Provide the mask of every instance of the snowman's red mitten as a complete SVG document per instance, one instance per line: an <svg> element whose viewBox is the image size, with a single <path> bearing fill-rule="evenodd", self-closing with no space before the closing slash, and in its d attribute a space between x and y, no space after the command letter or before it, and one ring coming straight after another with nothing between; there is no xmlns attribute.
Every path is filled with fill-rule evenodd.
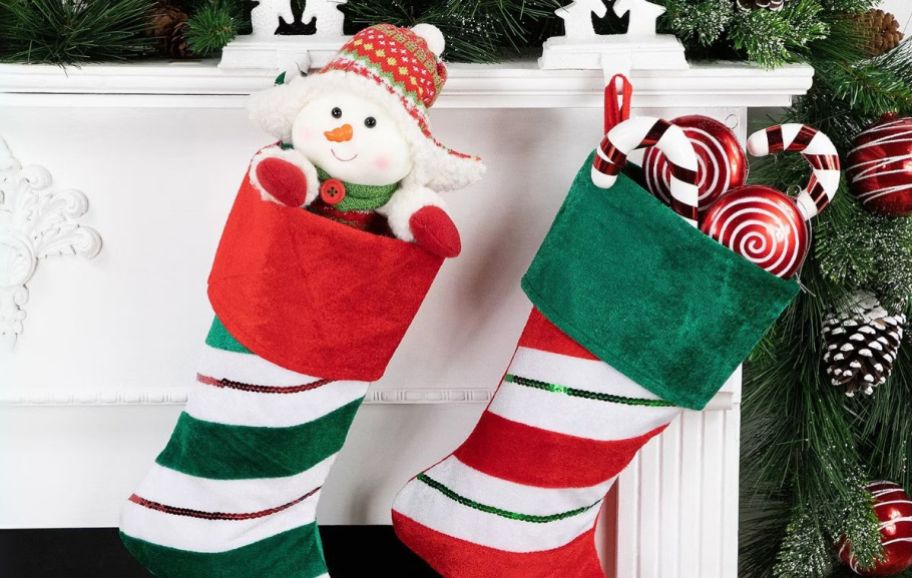
<svg viewBox="0 0 912 578"><path fill-rule="evenodd" d="M313 164L293 149L282 149L277 144L260 150L252 161L249 174L251 182L264 199L292 207L308 206L316 197L319 190L319 182L317 172Z"/></svg>
<svg viewBox="0 0 912 578"><path fill-rule="evenodd" d="M442 257L449 258L458 256L461 251L461 241L459 233L451 218L444 210L436 206L427 206L420 209L410 217L409 224L416 243L432 253Z"/></svg>
<svg viewBox="0 0 912 578"><path fill-rule="evenodd" d="M378 212L387 217L390 228L395 237L408 242L414 242L433 254L448 258L457 256L461 250L461 242L458 230L446 211L444 203L438 193L426 187L410 185L405 185L395 193L388 203L378 209Z"/></svg>

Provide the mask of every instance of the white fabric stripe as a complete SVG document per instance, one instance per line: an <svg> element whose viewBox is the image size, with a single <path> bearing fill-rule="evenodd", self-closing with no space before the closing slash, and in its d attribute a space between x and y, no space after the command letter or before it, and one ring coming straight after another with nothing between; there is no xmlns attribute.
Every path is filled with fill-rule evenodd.
<svg viewBox="0 0 912 578"><path fill-rule="evenodd" d="M606 363L596 360L590 360L523 347L519 347L507 372L519 376L589 391L642 399L656 400L660 398L642 387Z"/></svg>
<svg viewBox="0 0 912 578"><path fill-rule="evenodd" d="M301 497L314 488L322 486L337 455L334 454L305 471L293 476L261 479L217 480L192 476L155 464L135 492L139 496L148 500L172 506L209 512L238 513L256 512L281 506Z"/></svg>
<svg viewBox="0 0 912 578"><path fill-rule="evenodd" d="M460 461L452 455L425 472L427 476L462 496L480 503L509 511L533 515L551 515L589 506L604 497L613 483L614 479L589 487L552 489L522 485L485 474ZM412 483L423 483L418 480Z"/></svg>
<svg viewBox="0 0 912 578"><path fill-rule="evenodd" d="M394 504L394 510L429 528L456 538L482 545L511 552L528 552L554 549L567 544L591 528L599 511L598 505L578 515L548 523L536 523L521 521L483 512L451 500L437 490L418 480L413 480L400 491Z"/></svg>
<svg viewBox="0 0 912 578"><path fill-rule="evenodd" d="M303 392L284 394L265 394L203 384L197 382L191 390L185 412L198 419L230 425L273 427L288 427L310 422L346 404L362 398L367 392L368 382L341 381L329 383Z"/></svg>
<svg viewBox="0 0 912 578"><path fill-rule="evenodd" d="M290 371L251 353L242 353L218 349L205 344L198 363L199 373L218 379L226 379L248 384L272 386L290 386L306 384L322 378Z"/></svg>
<svg viewBox="0 0 912 578"><path fill-rule="evenodd" d="M320 492L316 492L305 500L280 512L261 518L250 520L207 520L164 513L128 501L122 512L120 528L128 536L163 546L204 553L224 552L248 545L286 531L314 522L316 507ZM302 490L302 495L310 490Z"/></svg>
<svg viewBox="0 0 912 578"><path fill-rule="evenodd" d="M535 427L567 435L602 441L627 439L639 436L671 421L682 411L678 407L668 407L629 406L625 404L575 397L562 393L552 392L503 381L487 411L507 419Z"/></svg>

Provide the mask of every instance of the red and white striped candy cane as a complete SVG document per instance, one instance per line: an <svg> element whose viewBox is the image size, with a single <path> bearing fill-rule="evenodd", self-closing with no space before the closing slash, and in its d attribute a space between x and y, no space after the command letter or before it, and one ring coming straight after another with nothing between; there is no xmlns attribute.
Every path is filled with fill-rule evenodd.
<svg viewBox="0 0 912 578"><path fill-rule="evenodd" d="M805 220L810 220L829 204L837 192L841 176L838 152L829 137L815 129L806 125L794 123L773 126L753 133L748 140L748 150L751 155L759 157L786 151L799 152L811 166L813 170L810 180L795 199L798 208Z"/></svg>
<svg viewBox="0 0 912 578"><path fill-rule="evenodd" d="M697 185L697 175L698 159L693 147L682 129L665 120L653 117L636 117L621 122L612 128L605 136L598 147L591 171L592 181L597 187L607 189L614 185L618 174L626 164L628 155L636 149L654 146L664 154L670 165L670 191L672 199L671 208L693 226L697 226L699 191Z"/></svg>

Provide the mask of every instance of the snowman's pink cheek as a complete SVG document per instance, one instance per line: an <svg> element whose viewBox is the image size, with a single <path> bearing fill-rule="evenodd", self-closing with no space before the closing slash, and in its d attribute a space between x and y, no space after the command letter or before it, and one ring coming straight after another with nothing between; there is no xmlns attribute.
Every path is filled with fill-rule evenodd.
<svg viewBox="0 0 912 578"><path fill-rule="evenodd" d="M379 170L387 170L392 165L391 159L385 155L381 155L374 158L374 167Z"/></svg>
<svg viewBox="0 0 912 578"><path fill-rule="evenodd" d="M298 129L296 134L296 138L302 141L308 141L312 140L315 133L310 127L303 126Z"/></svg>

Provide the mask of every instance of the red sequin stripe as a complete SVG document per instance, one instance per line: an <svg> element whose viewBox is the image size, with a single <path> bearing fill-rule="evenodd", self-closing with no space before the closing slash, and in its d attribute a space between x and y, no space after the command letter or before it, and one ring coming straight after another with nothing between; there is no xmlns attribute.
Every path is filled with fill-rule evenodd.
<svg viewBox="0 0 912 578"><path fill-rule="evenodd" d="M209 512L171 506L148 500L135 494L130 496L129 501L147 508L168 514L208 520L241 521L262 518L280 512L300 503L317 492L321 487L317 487L301 497L280 506L250 513L237 513Z"/></svg>
<svg viewBox="0 0 912 578"><path fill-rule="evenodd" d="M816 155L806 154L804 156L814 169L819 170L840 170L841 164L838 155Z"/></svg>
<svg viewBox="0 0 912 578"><path fill-rule="evenodd" d="M217 387L257 393L274 394L292 394L315 389L333 382L335 380L325 379L321 379L310 383L291 386L270 386L247 384L226 379L219 379L201 374L197 374L197 381L200 383Z"/></svg>
<svg viewBox="0 0 912 578"><path fill-rule="evenodd" d="M804 150L810 143L816 135L818 131L810 126L803 125L798 134L786 150L792 152L799 152Z"/></svg>

